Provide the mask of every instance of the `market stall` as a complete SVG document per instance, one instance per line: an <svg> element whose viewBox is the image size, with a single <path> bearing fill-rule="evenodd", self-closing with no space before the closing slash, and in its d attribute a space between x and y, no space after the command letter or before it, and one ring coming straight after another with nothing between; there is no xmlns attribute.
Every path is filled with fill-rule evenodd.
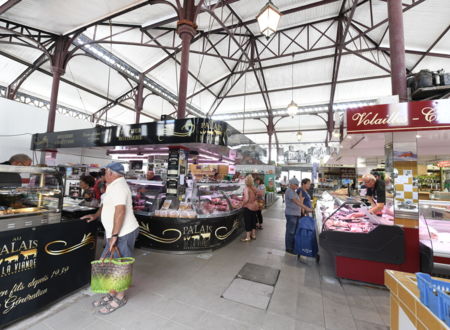
<svg viewBox="0 0 450 330"><path fill-rule="evenodd" d="M218 165L222 169L227 165L233 165L235 152L227 147L228 145L248 143L249 141L226 123L203 118L188 118L190 119L170 120L116 127L97 127L92 129L33 135L33 150L57 150L62 148L85 147L104 147L106 153L121 162L139 159L145 160L147 164L156 167L154 161L158 159L158 168L165 168L164 175L157 180L131 179L128 182L133 193L133 205L140 227L139 245L162 250L183 252L207 250L217 248L234 239L242 230L242 184L228 182L204 180L192 173L193 165L206 164Z"/></svg>
<svg viewBox="0 0 450 330"><path fill-rule="evenodd" d="M383 271L387 269L415 272L421 268L430 272L432 267L423 268L427 264L433 263L433 251L437 246L442 254L442 244L436 241L438 236L441 243L446 239L445 231L440 235L433 235L437 230L430 230L430 225L441 229L446 226L445 215L427 212L424 217L424 210L431 207L419 200L418 175L418 165L419 161L450 153L437 142L447 136L450 121L445 113L450 109L450 102L443 100L381 105L347 110L347 121L348 133L353 135L345 139L340 154L331 161L360 164L367 168L366 160L375 159L374 168L382 163L386 172L391 178L394 191L392 202L387 202L381 215L370 217L363 203L345 200L338 201L322 199L317 210L318 216L324 219L319 238L320 245L327 250L335 257L336 273L338 277L380 284L384 283ZM440 222L443 226L437 225L435 220ZM419 217L422 223L419 227ZM442 262L446 259L436 259Z"/></svg>
<svg viewBox="0 0 450 330"><path fill-rule="evenodd" d="M96 224L73 218L66 218L62 211L63 203L62 181L58 172L51 168L25 167L0 165L0 275L1 279L0 296L0 328L16 320L34 313L69 293L89 283L90 279L90 262L95 258L96 236Z"/></svg>

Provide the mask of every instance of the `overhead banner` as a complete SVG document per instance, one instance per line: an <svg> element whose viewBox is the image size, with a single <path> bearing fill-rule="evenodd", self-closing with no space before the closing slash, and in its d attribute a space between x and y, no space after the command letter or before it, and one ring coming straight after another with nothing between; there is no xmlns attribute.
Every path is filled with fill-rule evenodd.
<svg viewBox="0 0 450 330"><path fill-rule="evenodd" d="M450 100L433 100L429 101L422 101L392 104L370 106L350 109L346 110L347 128L347 134L354 134L380 132L408 131L441 129L450 129Z"/></svg>
<svg viewBox="0 0 450 330"><path fill-rule="evenodd" d="M115 146L145 145L189 143L204 143L223 146L227 146L228 138L232 131L226 122L213 120L206 118L190 118L186 119L179 119L128 125L107 127L97 127L90 129L86 129L66 131L50 133L34 134L32 138L31 150L52 150L60 148L92 147Z"/></svg>
<svg viewBox="0 0 450 330"><path fill-rule="evenodd" d="M82 221L70 221L66 222L30 228L0 232L0 328L13 321L32 314L50 303L87 284L90 280L90 262L95 258L96 236L96 224Z"/></svg>

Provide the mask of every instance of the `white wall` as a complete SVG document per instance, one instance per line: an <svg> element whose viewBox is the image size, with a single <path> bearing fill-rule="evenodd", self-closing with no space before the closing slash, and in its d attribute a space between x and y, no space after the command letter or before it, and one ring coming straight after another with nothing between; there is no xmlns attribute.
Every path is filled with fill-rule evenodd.
<svg viewBox="0 0 450 330"><path fill-rule="evenodd" d="M33 158L33 153L30 149L32 133L44 133L47 127L48 111L39 108L3 98L0 98L0 162L6 161L13 155L19 153L24 153ZM89 164L94 163L104 165L110 162L110 157L106 156L105 150L101 149L71 148L58 152L56 160L57 164L69 163L80 163ZM93 123L63 115L56 114L55 131L71 130L89 128L94 127ZM40 152L34 152L34 163L39 163L40 156Z"/></svg>

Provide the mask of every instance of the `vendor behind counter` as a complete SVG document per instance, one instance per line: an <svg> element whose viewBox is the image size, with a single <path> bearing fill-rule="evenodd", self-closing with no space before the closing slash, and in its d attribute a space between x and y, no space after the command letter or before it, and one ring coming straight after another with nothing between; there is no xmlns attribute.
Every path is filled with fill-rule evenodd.
<svg viewBox="0 0 450 330"><path fill-rule="evenodd" d="M386 201L386 189L385 182L380 178L377 179L374 175L370 174L365 174L362 179L367 189L367 193L366 195L370 202L372 207L368 211L374 214L380 214L385 205Z"/></svg>

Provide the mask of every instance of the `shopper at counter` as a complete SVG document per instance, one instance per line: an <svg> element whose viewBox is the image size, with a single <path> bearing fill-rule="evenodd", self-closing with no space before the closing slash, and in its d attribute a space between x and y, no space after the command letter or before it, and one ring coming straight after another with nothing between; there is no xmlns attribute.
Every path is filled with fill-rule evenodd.
<svg viewBox="0 0 450 330"><path fill-rule="evenodd" d="M95 181L94 177L93 177L89 175L82 175L80 178L80 188L82 189L82 193L81 195L84 200L79 205L93 207L98 207L98 201L95 197L94 188L96 182Z"/></svg>
<svg viewBox="0 0 450 330"><path fill-rule="evenodd" d="M162 178L160 176L154 175L156 174L152 171L148 171L146 177L147 175L147 180L152 181L162 181Z"/></svg>
<svg viewBox="0 0 450 330"><path fill-rule="evenodd" d="M302 216L302 206L304 201L304 197L299 195L296 191L299 186L299 182L295 177L289 180L289 185L285 193L285 201L286 205L285 210L286 223L285 244L286 252L292 254L294 249L295 239L295 235L297 224Z"/></svg>
<svg viewBox="0 0 450 330"><path fill-rule="evenodd" d="M257 190L254 186L254 181L252 176L248 175L245 179L245 186L243 194L243 202L242 206L244 211L244 220L245 226L246 236L240 240L243 242L248 242L256 238L256 221L257 223L256 213L258 209L257 198Z"/></svg>
<svg viewBox="0 0 450 330"><path fill-rule="evenodd" d="M101 196L105 193L106 189L105 176L105 170L103 167L98 173L98 175L95 184L93 188L94 192L94 198L100 201L101 200Z"/></svg>
<svg viewBox="0 0 450 330"><path fill-rule="evenodd" d="M132 198L130 189L124 177L124 168L122 164L113 162L106 166L105 180L108 185L105 193L103 199L102 207L94 214L85 216L81 218L89 222L95 220L101 216L102 223L105 229L106 245L101 257L103 258L110 253L114 253L115 258L119 257L115 248L118 248L122 257L132 257L134 248L135 241L139 233L139 225L133 213ZM97 300L93 302L94 307L101 307L99 314L108 314L123 306L128 302L124 292L117 292L113 291Z"/></svg>
<svg viewBox="0 0 450 330"><path fill-rule="evenodd" d="M385 182L380 178L376 179L374 175L370 174L365 174L362 179L367 191L366 197L367 197L372 206L369 211L370 213L377 214L381 213L382 209L383 209L386 202L386 193Z"/></svg>
<svg viewBox="0 0 450 330"><path fill-rule="evenodd" d="M31 166L32 162L32 160L28 155L24 154L15 154L17 155L13 155L9 160L2 163L0 164L3 165L24 166Z"/></svg>
<svg viewBox="0 0 450 330"><path fill-rule="evenodd" d="M280 179L280 186L282 198L282 202L285 203L285 193L287 189L288 183L287 178L285 175L281 181Z"/></svg>
<svg viewBox="0 0 450 330"><path fill-rule="evenodd" d="M13 187L20 187L22 184L22 179L20 174L16 173L4 172L0 172L0 186ZM17 154L12 156L9 160L2 163L0 165L26 166L31 166L32 162L31 158L25 154Z"/></svg>
<svg viewBox="0 0 450 330"><path fill-rule="evenodd" d="M256 178L255 180L257 191L257 198L259 206L258 211L256 211L257 219L256 228L262 230L263 226L262 227L263 221L262 210L264 207L265 201L265 197L266 189L264 184L261 178Z"/></svg>
<svg viewBox="0 0 450 330"><path fill-rule="evenodd" d="M301 181L301 187L296 190L298 191L296 191L300 198L301 204L302 214L305 215L309 215L312 211L313 213L312 204L312 200L310 196L308 191L310 190L311 184L311 180L307 178L306 178Z"/></svg>

